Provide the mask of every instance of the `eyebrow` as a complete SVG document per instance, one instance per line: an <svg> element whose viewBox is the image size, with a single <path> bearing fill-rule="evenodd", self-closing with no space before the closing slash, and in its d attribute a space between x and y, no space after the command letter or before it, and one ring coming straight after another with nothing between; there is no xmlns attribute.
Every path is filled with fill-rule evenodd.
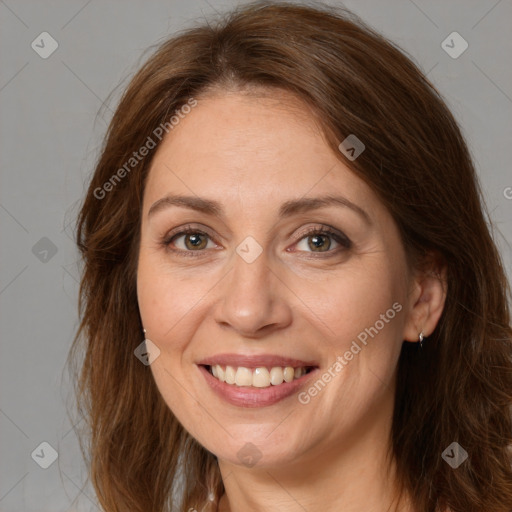
<svg viewBox="0 0 512 512"><path fill-rule="evenodd" d="M303 198L287 201L282 204L279 210L279 217L284 218L289 217L295 214L330 206L345 207L350 209L357 213L367 224L372 224L370 217L366 211L351 201L342 196L336 196L328 195L324 196L311 198ZM224 209L220 203L214 200L202 198L198 196L175 195L169 194L153 203L148 212L148 218L158 212L173 206L183 207L221 218L225 217Z"/></svg>

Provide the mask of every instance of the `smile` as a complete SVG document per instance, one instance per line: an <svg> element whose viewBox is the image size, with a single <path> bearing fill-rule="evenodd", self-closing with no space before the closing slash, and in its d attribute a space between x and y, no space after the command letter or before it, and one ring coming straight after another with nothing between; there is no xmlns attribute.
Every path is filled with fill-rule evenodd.
<svg viewBox="0 0 512 512"><path fill-rule="evenodd" d="M259 367L252 369L244 367L239 367L216 365L207 366L208 371L217 379L230 385L239 386L247 386L259 388L264 388L281 385L284 382L288 383L301 377L311 371L314 367L298 367L294 368L290 366L283 367L277 366L269 368L265 367Z"/></svg>
<svg viewBox="0 0 512 512"><path fill-rule="evenodd" d="M252 369L227 365L210 365L198 364L197 368L203 376L208 386L221 400L237 407L248 408L267 407L277 403L300 392L302 388L306 387L319 371L318 367L311 366L305 367L267 367L259 366Z"/></svg>

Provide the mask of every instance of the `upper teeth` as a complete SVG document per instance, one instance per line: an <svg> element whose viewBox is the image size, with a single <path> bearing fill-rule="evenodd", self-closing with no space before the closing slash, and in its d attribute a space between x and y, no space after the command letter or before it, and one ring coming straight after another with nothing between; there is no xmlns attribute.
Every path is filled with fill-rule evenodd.
<svg viewBox="0 0 512 512"><path fill-rule="evenodd" d="M219 365L213 365L211 368L213 376L223 382L230 384L234 384L238 386L251 386L263 388L272 385L278 385L284 382L290 382L306 374L306 367L301 367L296 368L290 367L273 367L269 370L265 367L258 367L253 370L245 367L238 367L226 366L225 369Z"/></svg>

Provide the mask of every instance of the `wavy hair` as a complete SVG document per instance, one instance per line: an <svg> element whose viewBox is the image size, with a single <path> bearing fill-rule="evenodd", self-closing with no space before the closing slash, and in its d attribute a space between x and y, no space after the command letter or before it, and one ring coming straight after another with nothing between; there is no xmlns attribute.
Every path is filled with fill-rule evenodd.
<svg viewBox="0 0 512 512"><path fill-rule="evenodd" d="M417 267L427 254L440 254L447 267L447 298L439 324L419 352L416 344L404 343L399 360L394 413L390 445L397 464L399 485L410 495L415 511L504 512L512 511L512 473L510 447L512 443L512 335L509 312L510 292L472 160L461 131L438 91L405 53L345 9L319 5L255 2L195 25L160 43L128 84L114 113L78 217L76 239L83 263L79 302L80 324L70 351L79 416L85 418L85 428L77 434L100 505L108 512L184 511L213 508L224 491L217 460L184 430L160 395L149 368L134 357L134 350L142 341L136 289L141 209L145 181L155 149L128 170L125 164L160 125L169 126L169 117L192 98L199 101L213 90L247 90L254 86L287 91L299 97L315 114L330 147L348 167L371 187L394 217L409 259ZM345 160L337 146L349 134L357 134L367 148L353 163ZM455 470L443 460L441 453L455 440L470 454L467 460ZM113 175L124 166L125 172L113 182Z"/></svg>

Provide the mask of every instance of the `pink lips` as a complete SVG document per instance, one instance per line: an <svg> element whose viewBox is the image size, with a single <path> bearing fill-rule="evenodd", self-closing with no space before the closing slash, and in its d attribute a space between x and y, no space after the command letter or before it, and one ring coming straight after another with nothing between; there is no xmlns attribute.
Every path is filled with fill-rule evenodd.
<svg viewBox="0 0 512 512"><path fill-rule="evenodd" d="M225 401L236 406L250 408L270 406L296 393L309 382L312 378L316 378L318 371L318 365L314 362L301 360L273 355L245 356L236 354L221 354L206 358L197 363L197 367L214 393ZM252 369L259 367L271 368L276 366L283 367L289 366L294 368L305 367L313 368L310 372L297 379L274 386L263 388L258 388L250 386L240 386L228 384L217 379L210 372L208 367L217 364L223 366L244 367Z"/></svg>
<svg viewBox="0 0 512 512"><path fill-rule="evenodd" d="M318 367L317 363L313 361L306 361L274 355L243 355L226 353L208 357L196 363L196 364L201 365L212 366L217 364L223 366L243 367L253 369L259 367L285 367L289 366L294 368L301 367Z"/></svg>

